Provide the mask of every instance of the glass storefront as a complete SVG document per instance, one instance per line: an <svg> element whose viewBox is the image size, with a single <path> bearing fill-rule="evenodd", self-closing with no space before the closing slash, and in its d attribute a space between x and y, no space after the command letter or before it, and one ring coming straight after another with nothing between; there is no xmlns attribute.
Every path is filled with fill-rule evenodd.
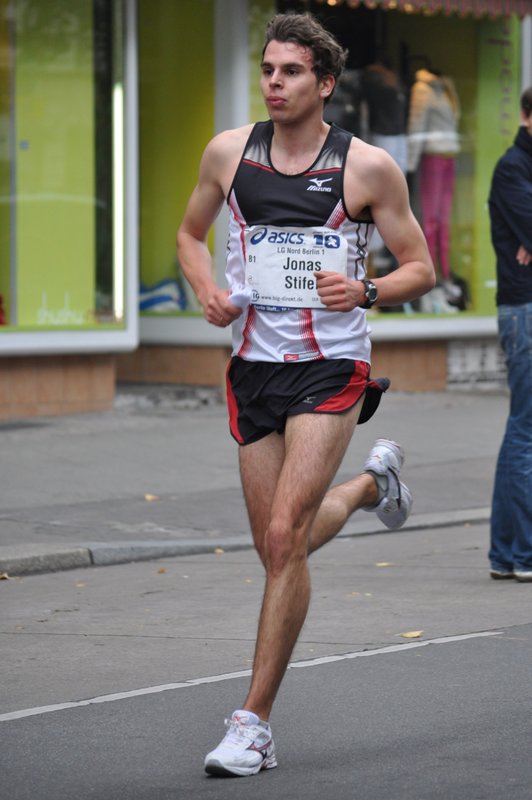
<svg viewBox="0 0 532 800"><path fill-rule="evenodd" d="M486 202L493 165L512 140L518 124L518 100L523 79L523 26L518 16L455 14L460 3L481 8L501 0L429 0L393 0L277 2L270 0L94 0L0 0L0 354L129 350L137 343L139 322L142 342L227 344L226 335L203 324L194 297L182 279L175 257L175 233L195 181L202 151L214 132L265 117L259 90L259 66L265 23L278 10L314 11L350 51L348 70L327 113L358 135L386 146L402 146L414 211L424 226L423 208L438 195L431 180L442 180L441 169L453 167L443 184L449 207L445 223L429 234L440 281L436 294L417 303L373 315L405 330L416 319L415 336L426 334L417 323L429 316L432 332L448 320L494 319L495 261L491 247ZM446 94L455 128L432 164L437 173L430 178L424 144L434 140L428 113L421 112L432 82ZM210 240L219 280L223 281L226 231L223 215ZM394 268L393 260L376 237L368 263L374 276ZM395 111L388 112L384 95L370 83L381 78L395 91ZM507 0L527 5L531 0ZM444 2L453 13L442 12Z"/></svg>
<svg viewBox="0 0 532 800"><path fill-rule="evenodd" d="M132 201L126 197L125 96L125 72L129 69L125 56L126 17L132 17L130 3L91 0L0 0L0 351L9 353L9 341L17 351L15 334L24 334L25 350L52 350L120 348L134 336L128 273L136 274L135 252L128 251L125 227ZM90 334L103 333L99 340ZM134 178L128 189L134 190Z"/></svg>
<svg viewBox="0 0 532 800"><path fill-rule="evenodd" d="M398 160L402 155L413 208L430 242L439 280L436 290L422 300L396 308L373 310L374 334L405 338L446 337L451 319L453 332L494 334L495 260L490 241L487 199L492 171L497 159L511 143L519 123L518 102L523 80L523 13L532 11L531 0L512 0L499 10L500 0L249 0L198 0L183 0L178 10L171 0L159 0L156 6L140 0L141 243L141 341L148 343L224 343L223 337L194 318L201 316L173 258L174 233L195 179L202 150L215 131L266 117L259 89L259 65L265 25L275 12L312 11L350 51L346 74L326 115L363 138L390 149ZM382 275L396 266L377 235L372 244L368 265L372 275ZM247 18L247 37L226 41L215 14ZM223 214L211 243L219 282L224 282L225 226ZM429 95L437 93L447 109L447 135L433 129ZM211 115L219 106L229 109L237 91L241 100L247 90L247 116ZM185 62L196 78L194 95L176 79ZM156 76L164 71L169 75L167 106L161 115L161 89ZM222 54L212 75L211 49ZM171 28L179 47L167 40ZM238 82L247 73L247 88ZM157 49L152 40L158 30ZM184 124L181 109L187 108Z"/></svg>
<svg viewBox="0 0 532 800"><path fill-rule="evenodd" d="M412 207L425 233L438 276L437 288L420 300L400 308L382 309L387 314L470 316L495 314L495 259L491 248L487 204L491 175L497 159L512 142L519 124L519 98L521 87L521 25L518 17L449 13L451 2L402 3L310 2L277 2L277 11L310 11L315 13L349 51L347 71L325 116L366 140L388 150L404 172L409 186ZM370 247L369 270L376 277L395 269L394 259L377 236ZM461 2L455 0L453 10L458 12Z"/></svg>

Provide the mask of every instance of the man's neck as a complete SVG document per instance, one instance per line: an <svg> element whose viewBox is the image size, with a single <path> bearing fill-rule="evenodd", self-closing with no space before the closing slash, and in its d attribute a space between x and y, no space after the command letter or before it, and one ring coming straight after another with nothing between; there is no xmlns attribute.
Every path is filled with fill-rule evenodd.
<svg viewBox="0 0 532 800"><path fill-rule="evenodd" d="M271 149L271 158L276 169L287 174L297 174L310 167L317 157L327 137L330 127L321 118L314 123L307 121L300 125L289 125L273 122L274 130Z"/></svg>

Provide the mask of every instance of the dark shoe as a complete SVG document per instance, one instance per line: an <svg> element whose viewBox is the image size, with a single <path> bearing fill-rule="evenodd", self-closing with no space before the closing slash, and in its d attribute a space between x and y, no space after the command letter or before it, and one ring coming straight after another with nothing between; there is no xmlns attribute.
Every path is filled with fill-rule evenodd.
<svg viewBox="0 0 532 800"><path fill-rule="evenodd" d="M512 571L500 570L491 568L490 573L491 579L498 580L504 580L513 579L517 575ZM528 573L531 575L532 577L532 573Z"/></svg>

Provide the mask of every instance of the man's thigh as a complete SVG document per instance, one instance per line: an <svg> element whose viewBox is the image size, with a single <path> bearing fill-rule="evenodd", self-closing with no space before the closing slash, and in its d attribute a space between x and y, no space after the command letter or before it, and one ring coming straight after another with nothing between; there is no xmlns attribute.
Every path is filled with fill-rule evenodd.
<svg viewBox="0 0 532 800"><path fill-rule="evenodd" d="M306 529L311 525L318 508L336 473L352 436L362 405L360 400L354 407L341 413L325 414L310 413L289 416L284 434L275 433L257 442L240 448L240 465L242 482L255 542L260 552L265 531L274 518L289 527Z"/></svg>
<svg viewBox="0 0 532 800"><path fill-rule="evenodd" d="M274 498L285 455L285 435L274 432L257 441L239 448L239 459L241 480L250 524L255 544L260 554L264 536L270 520L272 503Z"/></svg>
<svg viewBox="0 0 532 800"><path fill-rule="evenodd" d="M272 506L272 513L289 517L292 525L303 523L310 526L319 507L337 472L353 434L362 406L362 398L354 407L344 412L332 414L303 414L289 417L285 433L285 456L280 473Z"/></svg>

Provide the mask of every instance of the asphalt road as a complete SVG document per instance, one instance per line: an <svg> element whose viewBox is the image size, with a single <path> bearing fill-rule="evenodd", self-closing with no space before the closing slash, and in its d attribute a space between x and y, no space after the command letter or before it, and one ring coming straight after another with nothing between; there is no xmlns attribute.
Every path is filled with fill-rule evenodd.
<svg viewBox="0 0 532 800"><path fill-rule="evenodd" d="M14 800L80 798L154 800L201 798L307 798L311 800L383 800L482 799L506 797L516 800L530 799L532 768L530 757L530 665L532 661L532 625L512 627L501 634L364 657L289 671L275 716L279 767L249 779L215 779L202 775L201 758L219 736L221 726L212 723L241 697L246 681L241 678L222 684L211 684L27 718L9 724L2 745L2 796Z"/></svg>
<svg viewBox="0 0 532 800"><path fill-rule="evenodd" d="M203 775L203 757L223 736L223 719L239 706L246 691L262 582L262 570L253 551L213 554L18 578L0 583L0 636L2 679L0 693L0 796L10 800L123 800L245 797L335 800L490 800L504 796L512 800L530 800L532 782L531 727L532 602L530 585L489 580L486 558L487 525L468 526L339 539L312 558L313 603L273 713L272 724L280 767L252 778L220 780Z"/></svg>

